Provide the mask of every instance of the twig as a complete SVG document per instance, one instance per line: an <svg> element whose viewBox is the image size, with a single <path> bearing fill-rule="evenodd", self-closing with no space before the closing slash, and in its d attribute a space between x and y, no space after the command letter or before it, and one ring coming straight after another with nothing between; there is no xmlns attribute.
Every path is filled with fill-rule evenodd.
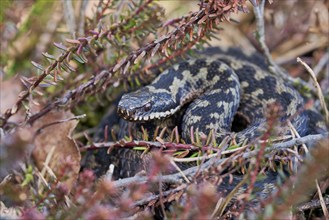
<svg viewBox="0 0 329 220"><path fill-rule="evenodd" d="M324 215L326 219L329 219L329 215L328 210L325 203L324 198L323 198L321 190L318 183L318 180L317 179L315 180L318 193L320 202Z"/></svg>
<svg viewBox="0 0 329 220"><path fill-rule="evenodd" d="M173 158L173 161L176 162L181 162L179 163L184 162L194 162L199 161L205 158L205 159L209 159L217 156L219 155L216 153L208 155L205 156L201 156L188 158ZM230 151L233 152L235 151ZM236 150L235 148L234 150ZM240 150L239 148L238 150Z"/></svg>
<svg viewBox="0 0 329 220"><path fill-rule="evenodd" d="M290 127L291 131L294 135L295 137L299 138L301 137L298 132L294 126L291 122L292 121L288 120L288 126ZM302 146L305 152L307 153L309 152L307 146L304 144L302 144Z"/></svg>
<svg viewBox="0 0 329 220"><path fill-rule="evenodd" d="M265 31L264 12L265 0L260 0L259 4L256 3L255 0L251 0L253 3L254 7L254 12L256 20L257 27L256 34L257 35L256 39L257 39L259 43L263 53L270 64L271 65L275 68L275 74L279 74L280 77L285 78L287 77L287 73L286 75L282 70L273 60L265 41Z"/></svg>
<svg viewBox="0 0 329 220"><path fill-rule="evenodd" d="M199 150L201 149L206 151L209 150L218 150L217 148L210 146L204 146L202 149L201 147L190 144L186 144L170 142L148 141L139 141L134 140L130 141L121 140L116 142L96 143L91 144L93 145L87 145L86 147L79 149L82 151L99 149L100 148L119 148L126 147L124 148L143 147L147 147L164 148L164 149L168 148L172 148L177 150L181 149L186 150Z"/></svg>
<svg viewBox="0 0 329 220"><path fill-rule="evenodd" d="M162 186L163 188L162 182L161 175L158 177L160 177L158 185L159 187L159 201L162 213L163 213L164 217L164 219L168 219L167 218L164 205L163 197L164 195L163 196Z"/></svg>
<svg viewBox="0 0 329 220"><path fill-rule="evenodd" d="M178 167L174 160L175 158L172 159L170 159L171 164L175 167L175 168L182 176L184 180L188 183L190 183L190 181L185 175L179 167L179 165Z"/></svg>
<svg viewBox="0 0 329 220"><path fill-rule="evenodd" d="M318 141L326 137L328 137L329 132L325 132L327 133L313 135L303 136L305 137L298 138L288 141L281 143L273 144L271 148L284 148L291 147L291 146L304 144L317 142Z"/></svg>
<svg viewBox="0 0 329 220"><path fill-rule="evenodd" d="M144 147L167 148L172 148L177 150L181 149L186 150L202 150L206 151L211 150L218 150L220 149L210 146L204 146L200 148L200 146L196 146L192 144L187 144L167 142L147 141L134 141L136 140L129 141L121 140L116 142L96 143L91 144L93 145L88 145L79 150L83 152L89 150L94 150L102 148L123 148ZM277 148L281 146L284 148L290 147L294 145L298 145L308 143L312 143L321 139L327 136L329 132L321 134L304 136L305 137L298 138L284 142L273 144L272 147ZM241 149L240 147L236 149L223 151L221 154L227 154L235 152ZM267 143L263 141L262 143Z"/></svg>
<svg viewBox="0 0 329 220"><path fill-rule="evenodd" d="M66 93L62 98L57 101L52 103L33 116L28 121L28 123L32 123L47 112L56 107L68 106L68 104L73 105L86 98L87 95L94 94L114 84L117 84L121 82L129 76L136 76L137 73L129 73L113 75L116 72L120 71L124 73L126 69L140 59L147 55L150 57L157 53L167 57L170 56L167 49L170 48L174 51L174 54L179 55L179 50L184 50L185 46L191 47L191 42L200 42L206 35L208 33L216 29L218 23L224 20L227 20L228 16L232 11L236 11L239 5L240 4L232 4L224 8L220 8L219 5L214 6L210 4L208 6L190 14L187 20L178 27L171 31L167 34L130 53L130 54L108 69L103 71L88 81L77 88ZM181 45L187 35L182 35L183 30L190 30L192 39L182 47L178 49L176 45ZM13 114L9 111L5 116L5 120ZM197 33L194 32L197 26ZM194 41L197 37L198 41ZM113 34L110 31L109 34Z"/></svg>
<svg viewBox="0 0 329 220"><path fill-rule="evenodd" d="M158 193L157 195L153 195L145 199L140 200L134 203L132 206L133 207L143 206L155 200L159 200L160 195ZM184 184L182 184L174 189L168 190L163 192L162 195L163 197L167 197L168 196L179 192L183 190L185 190L188 185Z"/></svg>
<svg viewBox="0 0 329 220"><path fill-rule="evenodd" d="M263 213L259 212L258 218L275 219L280 219L285 218L290 211L290 206L295 206L300 203L303 202L312 191L316 190L315 181L313 180L328 177L327 170L329 163L327 156L329 152L328 143L329 140L328 137L318 143L310 152L310 156L306 157L305 162L299 169L299 172L293 177L288 180L282 185L278 189L274 196L272 196L266 200L263 204L265 204L265 209L271 207L272 213ZM273 202L275 201L281 201L279 202Z"/></svg>
<svg viewBox="0 0 329 220"><path fill-rule="evenodd" d="M256 38L262 50L262 51L266 58L268 62L274 69L274 72L270 67L270 70L273 74L278 76L285 80L295 83L301 84L302 85L308 88L309 87L306 82L303 81L299 79L295 79L293 78L288 74L283 71L283 69L278 66L274 61L266 44L265 37L265 31L264 12L265 0L260 0L260 4L257 4L256 0L250 0L254 7L253 7L256 20L257 29L256 30Z"/></svg>
<svg viewBox="0 0 329 220"><path fill-rule="evenodd" d="M301 63L305 68L310 75L314 83L314 85L316 88L318 97L320 101L321 105L321 106L323 109L324 110L326 123L329 124L329 114L328 110L326 106L325 100L320 86L313 71L301 58L297 57L297 62Z"/></svg>
<svg viewBox="0 0 329 220"><path fill-rule="evenodd" d="M221 210L223 206L224 198L222 197L220 197L217 202L215 207L211 215L211 219L212 219L216 218L214 217L218 215L217 213L221 212Z"/></svg>
<svg viewBox="0 0 329 220"><path fill-rule="evenodd" d="M2 188L7 184L14 178L14 174L9 174L7 175L1 180L0 184L0 188Z"/></svg>
<svg viewBox="0 0 329 220"><path fill-rule="evenodd" d="M299 145L305 143L313 142L318 141L328 136L328 131L327 133L314 135L310 135L300 138L298 138L282 143L275 144L265 149L265 153L272 153L289 148L295 145ZM223 159L213 158L198 166L192 167L183 171L186 177L191 177L199 170L197 169L205 170L213 166L218 166L227 160L227 158ZM115 187L124 187L132 183L145 183L149 180L147 177L133 176L135 177L125 178L114 182ZM162 176L162 182L169 183L180 183L183 176L179 173L174 174L166 175ZM240 158L247 159L256 156L259 150L255 150L250 152L242 153L230 158L230 161L234 161ZM159 177L155 176L154 179L155 183L159 181Z"/></svg>
<svg viewBox="0 0 329 220"><path fill-rule="evenodd" d="M317 208L321 207L321 203L319 199L317 200L313 200L309 202L303 203L301 205L297 206L297 209L300 211L308 210ZM324 200L325 205L329 206L329 197L325 197Z"/></svg>
<svg viewBox="0 0 329 220"><path fill-rule="evenodd" d="M26 91L22 91L16 102L10 109L7 109L3 117L2 125L1 126L5 126L9 118L15 114L20 110L23 105L24 101L29 98L33 91L42 83L45 78L54 72L56 72L56 68L62 64L71 55L84 48L91 42L102 39L107 39L109 35L113 35L124 26L128 23L135 19L136 13L132 13L129 17L125 18L122 23L116 23L109 27L108 30L104 31L101 33L93 33L92 35L81 38L80 43L73 46L69 47L63 52L49 65L44 69L37 79L33 81ZM88 89L91 85L95 87L100 77L92 77L88 82L80 86L76 89L72 91L68 91L63 98L56 101L52 102L45 107L38 113L32 116L28 121L31 125L36 119L41 117L52 109L58 106L62 107L67 104L71 97L77 92L85 92L85 90L81 91L83 89ZM110 73L107 71L103 71L98 75L102 75L101 79L102 78L106 79L110 77ZM137 10L141 7L145 7L145 2L144 4L137 9ZM63 5L67 2L63 0Z"/></svg>
<svg viewBox="0 0 329 220"><path fill-rule="evenodd" d="M111 3L111 0L105 1L105 2L104 4L104 0L100 0L98 3L98 4L96 8L95 19L93 19L97 22L99 22L104 14L105 14L105 12L108 8Z"/></svg>

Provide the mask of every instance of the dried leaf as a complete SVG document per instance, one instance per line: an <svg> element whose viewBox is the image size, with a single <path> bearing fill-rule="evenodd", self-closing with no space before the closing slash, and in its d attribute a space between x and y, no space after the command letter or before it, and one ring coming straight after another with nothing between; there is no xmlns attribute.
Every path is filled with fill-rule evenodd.
<svg viewBox="0 0 329 220"><path fill-rule="evenodd" d="M77 178L79 173L81 156L75 141L71 137L72 132L78 122L74 120L71 120L66 122L50 125L49 124L73 117L74 115L70 112L61 110L63 111L52 111L45 115L35 122L32 129L38 132L34 141L35 148L34 149L32 155L39 169L43 168L47 157L53 148L55 149L48 165L55 174L59 181L65 183L69 190L71 189ZM43 128L42 131L38 129Z"/></svg>

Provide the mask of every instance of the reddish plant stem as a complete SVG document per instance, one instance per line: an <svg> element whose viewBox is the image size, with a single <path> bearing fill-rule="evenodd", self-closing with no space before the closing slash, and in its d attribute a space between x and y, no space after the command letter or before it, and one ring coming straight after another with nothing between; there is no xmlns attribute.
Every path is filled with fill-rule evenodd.
<svg viewBox="0 0 329 220"><path fill-rule="evenodd" d="M182 30L191 27L195 25L201 25L199 23L202 18L204 22L214 22L218 17L209 17L206 15L205 8L198 11L191 14L191 20L188 21L161 38L156 40L137 50L133 52L127 57L118 62L115 66L113 66L106 71L103 71L97 75L97 77L92 78L87 82L81 85L76 89L72 91L68 91L61 100L57 100L59 101L54 103L54 102L29 119L27 123L33 123L37 119L53 108L58 106L65 105L70 101L71 104L77 103L88 94L93 94L100 91L102 88L106 88L125 79L128 76L122 77L122 74L112 77L112 74L119 70L120 68L124 68L128 62L133 63L140 55L148 53L149 54L157 44L164 45L172 41L172 36L178 36L181 40L185 36L181 35ZM197 40L198 40L205 36L205 30L201 27L203 31L198 35ZM186 46L191 47L198 41L193 41ZM177 55L183 53L185 48L178 50ZM219 14L222 15L224 20L224 11ZM173 41L177 43L177 40ZM132 72L130 75L133 76ZM204 19L205 17L208 19Z"/></svg>
<svg viewBox="0 0 329 220"><path fill-rule="evenodd" d="M74 46L70 47L64 52L50 65L46 69L45 68L41 74L31 85L24 93L21 93L21 95L16 102L14 106L6 111L3 117L3 122L2 127L5 126L9 118L13 115L17 113L22 106L24 101L29 97L34 89L39 86L40 83L59 65L70 55L68 54L74 53L88 45L88 37L83 37L85 38L81 38L80 43ZM116 30L120 30L122 26L126 25L128 23L136 17L146 6L152 2L152 0L149 0L143 4L137 9L135 13L133 13L121 23L115 24L108 29L107 31L100 33L92 35L91 38L97 40L100 36L101 33L103 37L109 34L115 34ZM53 105L48 105L46 109L45 113L38 117L34 117L34 119L28 121L29 123L33 123L35 119L39 118L46 113L50 111L49 107ZM56 106L60 103L54 102L54 106ZM59 102L62 103L64 102Z"/></svg>
<svg viewBox="0 0 329 220"><path fill-rule="evenodd" d="M98 4L97 8L102 8L102 11L98 13L98 11L95 13L97 13L96 18L96 22L98 22L104 14L106 10L107 10L109 5L111 2L111 0L108 0L103 7L102 4L104 4L103 2L105 1L101 0Z"/></svg>
<svg viewBox="0 0 329 220"><path fill-rule="evenodd" d="M273 112L270 112L267 122L268 128L264 134L261 138L262 142L260 145L260 148L257 154L256 158L255 165L250 172L250 183L246 191L246 194L245 201L247 201L252 193L253 190L256 182L258 173L261 166L260 164L262 160L264 157L266 147L268 143L264 140L269 140L272 131L274 127L278 117L278 109L276 105L274 105L270 107L274 108ZM242 212L245 208L245 206L248 202L244 202L240 210ZM275 114L270 114L273 113Z"/></svg>
<svg viewBox="0 0 329 220"><path fill-rule="evenodd" d="M153 147L161 149L161 148L165 149L186 150L203 150L205 151L210 150L219 151L219 149L212 146L204 146L200 148L200 147L191 144L187 144L168 142L163 142L163 143L151 141L119 141L117 142L96 143L93 144L80 149L80 151L85 152L83 151L96 150L102 148L120 148L120 147L124 148L145 147Z"/></svg>

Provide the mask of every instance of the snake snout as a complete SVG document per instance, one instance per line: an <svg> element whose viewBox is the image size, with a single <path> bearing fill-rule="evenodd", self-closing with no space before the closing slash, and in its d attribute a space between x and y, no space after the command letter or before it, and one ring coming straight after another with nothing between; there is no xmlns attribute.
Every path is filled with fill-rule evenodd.
<svg viewBox="0 0 329 220"><path fill-rule="evenodd" d="M123 95L121 99L118 104L118 109L117 111L120 117L124 118L125 120L134 121L146 121L150 119L149 115L152 111L154 102L153 99L154 99L152 95L151 95L147 92L142 92L138 90L137 91L127 94Z"/></svg>
<svg viewBox="0 0 329 220"><path fill-rule="evenodd" d="M129 120L134 121L136 110L134 109L126 109L122 107L118 106L117 113L118 111L119 116L125 119Z"/></svg>

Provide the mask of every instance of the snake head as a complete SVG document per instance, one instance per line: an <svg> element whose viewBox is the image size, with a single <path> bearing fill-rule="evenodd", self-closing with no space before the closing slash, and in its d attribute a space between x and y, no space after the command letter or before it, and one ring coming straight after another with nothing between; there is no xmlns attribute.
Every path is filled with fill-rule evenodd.
<svg viewBox="0 0 329 220"><path fill-rule="evenodd" d="M124 118L125 120L142 122L157 119L161 119L166 118L174 114L178 110L180 106L176 106L176 104L170 95L165 93L151 93L147 87L143 87L137 91L123 95L119 102L117 111L120 117Z"/></svg>

